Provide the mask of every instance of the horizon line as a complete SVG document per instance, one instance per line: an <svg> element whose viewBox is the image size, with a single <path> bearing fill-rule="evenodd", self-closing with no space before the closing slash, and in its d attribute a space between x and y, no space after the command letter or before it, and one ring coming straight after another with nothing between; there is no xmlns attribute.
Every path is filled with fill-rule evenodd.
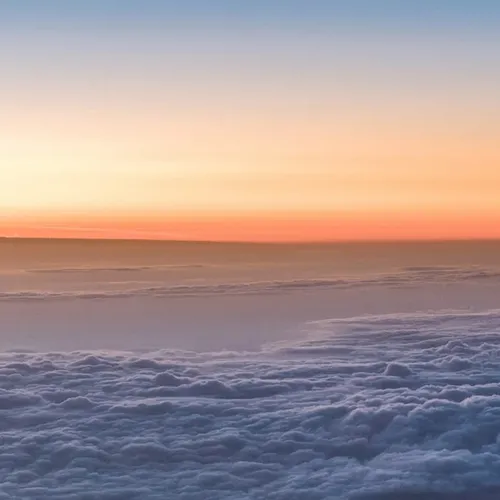
<svg viewBox="0 0 500 500"><path fill-rule="evenodd" d="M8 240L11 241L45 241L68 242L72 241L98 243L122 242L124 243L128 242L184 244L205 244L228 245L266 245L270 246L299 245L323 245L346 244L397 244L408 243L408 244L427 243L500 243L500 237L487 238L489 237L453 238L405 238L399 239L395 238L365 239L350 239L300 240L281 240L277 241L263 240L224 240L170 239L133 237L125 238L119 237L115 238L105 237L66 237L62 236L48 237L42 237L32 236L28 237L20 236L16 236L0 235L0 241Z"/></svg>

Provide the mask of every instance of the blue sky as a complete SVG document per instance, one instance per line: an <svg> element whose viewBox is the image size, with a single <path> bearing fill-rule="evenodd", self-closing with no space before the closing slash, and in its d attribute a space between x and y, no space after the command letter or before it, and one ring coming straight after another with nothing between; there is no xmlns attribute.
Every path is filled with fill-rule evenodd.
<svg viewBox="0 0 500 500"><path fill-rule="evenodd" d="M457 29L485 31L497 27L500 19L500 4L493 0L275 0L211 0L179 0L175 1L161 0L77 0L69 2L65 0L4 0L0 6L1 22L4 26L47 27L70 23L72 27L81 26L109 27L127 24L151 26L165 25L182 29L189 26L215 26L254 27L274 29L292 27L316 30L332 28L358 31L363 30L415 30L419 31Z"/></svg>

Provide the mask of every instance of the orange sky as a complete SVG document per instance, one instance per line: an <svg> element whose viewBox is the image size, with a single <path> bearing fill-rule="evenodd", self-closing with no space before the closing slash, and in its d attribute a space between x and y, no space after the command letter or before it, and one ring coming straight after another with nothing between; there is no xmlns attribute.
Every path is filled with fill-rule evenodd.
<svg viewBox="0 0 500 500"><path fill-rule="evenodd" d="M337 241L445 239L483 239L500 238L499 217L486 213L438 214L404 213L398 214L381 212L368 214L362 213L278 214L202 215L197 214L167 217L148 216L144 217L125 217L115 216L106 219L101 216L75 215L67 218L49 217L25 217L20 220L0 219L0 233L13 237L100 238L197 240L298 242L303 241Z"/></svg>
<svg viewBox="0 0 500 500"><path fill-rule="evenodd" d="M168 125L137 113L141 126L120 123L119 117L108 111L109 124L79 111L80 122L59 122L59 117L49 110L43 115L49 131L32 126L33 116L28 112L24 124L4 132L0 144L0 160L6 167L0 173L0 232L6 235L112 237L159 237L182 239L265 240L378 239L499 237L500 217L500 156L495 143L500 131L481 122L481 116L470 114L469 120L448 111L449 124L427 110L409 110L396 121L392 115L362 116L353 124L342 117L326 117L319 111L310 121L297 116L291 124L286 117L261 118L255 122L242 113L236 122L211 126L211 121L194 122L189 130L170 130ZM132 112L124 121L133 121Z"/></svg>
<svg viewBox="0 0 500 500"><path fill-rule="evenodd" d="M62 12L51 20L51 30L0 27L7 57L5 75L0 84L0 235L54 237L129 237L226 240L342 240L500 237L500 120L498 31L446 32L428 33L402 10L400 21L412 24L408 32L389 32L376 22L358 29L352 12L353 31L344 32L341 25L323 25L320 13L307 19L316 30L302 32L302 17L285 18L255 39L244 16L230 20L242 29L224 31L202 24L170 32L154 28L152 13L138 11L145 26L130 29L118 23L98 33L86 17L69 32L65 24L75 12Z"/></svg>

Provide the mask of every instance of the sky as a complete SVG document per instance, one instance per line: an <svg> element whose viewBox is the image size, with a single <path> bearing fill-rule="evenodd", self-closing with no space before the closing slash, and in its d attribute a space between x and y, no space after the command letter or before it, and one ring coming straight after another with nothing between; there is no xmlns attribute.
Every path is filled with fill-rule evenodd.
<svg viewBox="0 0 500 500"><path fill-rule="evenodd" d="M497 146L500 129L500 5L499 1L428 0L301 0L221 0L145 1L113 0L5 0L0 3L0 109L0 236L198 239L251 241L500 238L500 153Z"/></svg>

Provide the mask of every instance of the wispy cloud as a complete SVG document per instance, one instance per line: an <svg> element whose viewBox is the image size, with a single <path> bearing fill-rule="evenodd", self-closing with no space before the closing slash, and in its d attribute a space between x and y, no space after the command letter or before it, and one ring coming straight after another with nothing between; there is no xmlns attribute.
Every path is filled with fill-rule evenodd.
<svg viewBox="0 0 500 500"><path fill-rule="evenodd" d="M0 301L54 300L73 299L112 299L134 297L153 297L160 298L249 295L277 294L316 290L342 289L372 287L408 287L426 284L493 282L500 281L500 270L495 268L467 267L411 267L390 273L359 277L355 276L314 279L304 279L240 282L231 282L183 284L163 284L153 283L149 286L139 286L126 289L106 290L98 288L91 290L23 290L0 292ZM41 273L90 273L155 271L169 269L179 269L179 266L131 266L133 267L69 268L35 269L28 272ZM180 268L201 268L204 264L181 265Z"/></svg>

